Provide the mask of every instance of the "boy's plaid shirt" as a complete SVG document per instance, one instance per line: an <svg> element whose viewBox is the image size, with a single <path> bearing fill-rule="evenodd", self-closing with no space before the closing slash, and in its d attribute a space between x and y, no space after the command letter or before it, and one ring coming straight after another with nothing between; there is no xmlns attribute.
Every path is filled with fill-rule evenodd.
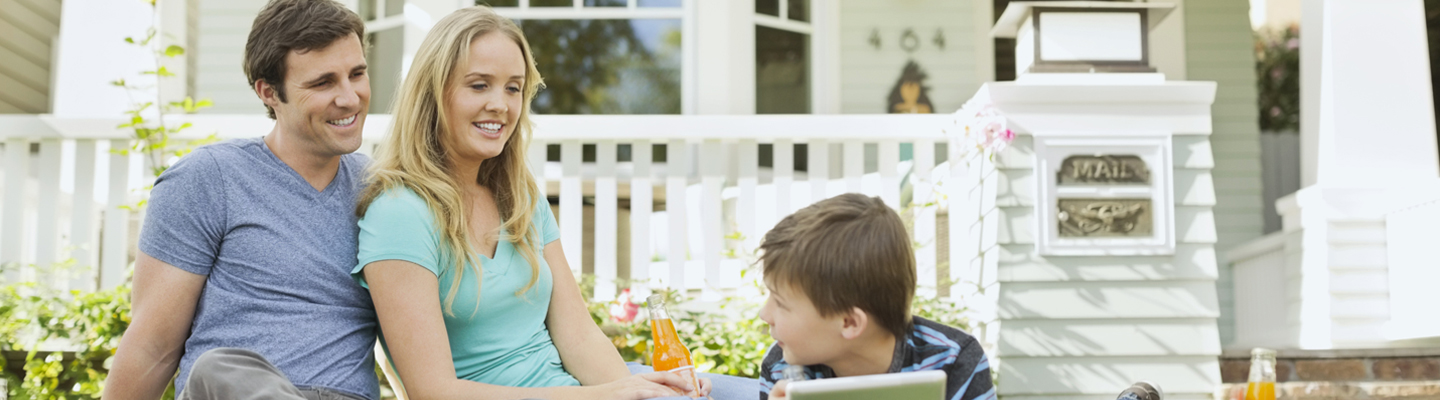
<svg viewBox="0 0 1440 400"><path fill-rule="evenodd" d="M958 329L917 317L912 317L911 330L904 340L897 340L895 352L888 373L939 370L947 373L946 400L995 400L996 394L992 381L988 360L981 346L974 337ZM768 400L768 395L776 382L782 379L783 371L787 365L778 346L772 345L762 363L760 400ZM811 365L805 367L805 374L810 379L822 379L835 377L834 371L826 365Z"/></svg>

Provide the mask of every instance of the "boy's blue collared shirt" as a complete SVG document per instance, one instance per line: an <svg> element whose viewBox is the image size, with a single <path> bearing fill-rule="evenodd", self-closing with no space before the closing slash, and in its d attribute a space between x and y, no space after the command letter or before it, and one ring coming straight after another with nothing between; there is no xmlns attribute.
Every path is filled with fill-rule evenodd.
<svg viewBox="0 0 1440 400"><path fill-rule="evenodd" d="M946 400L995 400L996 394L992 381L988 360L981 346L974 337L958 329L918 317L913 317L910 332L903 340L897 340L895 352L888 373L936 370L945 371L947 375ZM769 392L782 377L786 366L781 349L773 345L762 362L760 400L767 400ZM825 365L811 365L805 367L805 375L811 379L835 378L834 370Z"/></svg>

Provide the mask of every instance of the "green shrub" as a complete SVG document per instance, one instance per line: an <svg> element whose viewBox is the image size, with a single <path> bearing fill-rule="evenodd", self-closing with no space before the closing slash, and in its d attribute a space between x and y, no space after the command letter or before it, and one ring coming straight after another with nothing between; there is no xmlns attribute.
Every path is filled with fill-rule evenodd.
<svg viewBox="0 0 1440 400"><path fill-rule="evenodd" d="M100 396L110 363L123 333L130 323L130 286L126 284L112 289L92 292L62 291L34 282L22 282L0 286L0 352L26 351L23 377L8 371L4 372L9 398L24 399L67 399L96 398ZM71 345L63 351L40 352L40 344L53 340ZM42 273L63 268L45 267L39 269ZM6 360L0 357L0 369L4 369Z"/></svg>

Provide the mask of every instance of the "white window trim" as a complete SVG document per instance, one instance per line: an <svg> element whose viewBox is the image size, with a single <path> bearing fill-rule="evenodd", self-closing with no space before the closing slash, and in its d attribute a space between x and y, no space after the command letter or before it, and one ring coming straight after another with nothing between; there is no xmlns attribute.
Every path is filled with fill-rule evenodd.
<svg viewBox="0 0 1440 400"><path fill-rule="evenodd" d="M373 11L376 14L374 19L364 21L365 27L367 33L380 31L397 27L404 25L406 10L402 8L402 10L399 14L391 16L386 16L386 8L388 2L397 2L406 3L408 0L374 0ZM355 12L359 12L360 3L366 2L368 0L357 0L355 3Z"/></svg>

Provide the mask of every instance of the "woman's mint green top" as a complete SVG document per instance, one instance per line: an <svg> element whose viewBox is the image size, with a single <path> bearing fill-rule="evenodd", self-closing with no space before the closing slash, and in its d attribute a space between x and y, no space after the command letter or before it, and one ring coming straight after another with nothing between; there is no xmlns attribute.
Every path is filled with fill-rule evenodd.
<svg viewBox="0 0 1440 400"><path fill-rule="evenodd" d="M539 267L539 278L535 285L521 296L514 294L530 281L531 268L510 242L500 240L493 259L477 254L484 275L478 301L475 275L471 269L466 270L453 301L453 315L444 315L444 322L458 378L490 384L515 387L579 386L579 382L562 367L561 360L545 323L551 299L553 280L543 256L543 246L559 238L558 226L547 202L542 201L535 205L533 224L541 239L536 251ZM439 291L436 301L442 304L454 278L453 260L442 252L433 214L422 198L407 188L397 188L382 193L368 207L364 217L359 220L358 264L352 271L353 277L364 287L369 288L362 272L366 265L380 260L399 260L414 263L437 275ZM380 340L384 344L383 330Z"/></svg>

